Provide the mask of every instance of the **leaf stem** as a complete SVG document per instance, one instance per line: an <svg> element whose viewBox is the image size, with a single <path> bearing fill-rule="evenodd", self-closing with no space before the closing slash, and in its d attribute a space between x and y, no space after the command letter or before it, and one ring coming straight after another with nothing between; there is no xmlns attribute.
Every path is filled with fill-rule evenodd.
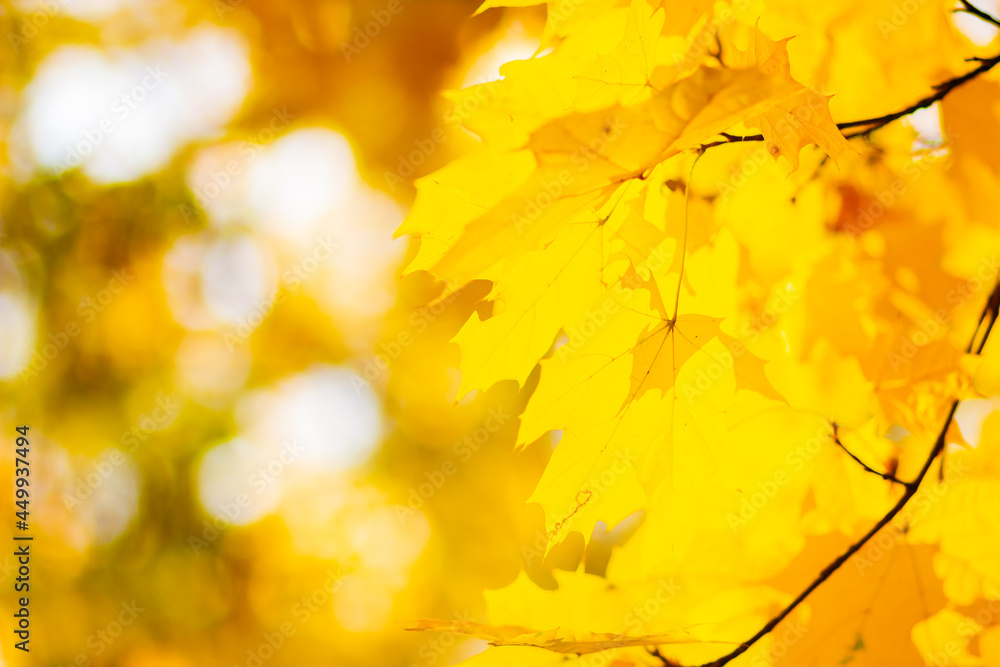
<svg viewBox="0 0 1000 667"><path fill-rule="evenodd" d="M688 179L685 190L684 232L681 247L681 251L682 255L674 306L673 313L669 321L672 326L677 320L679 308L679 302L683 281L685 266L687 238L688 234L690 201L693 175L695 167L703 154L703 152L699 152L692 163L689 173Z"/></svg>

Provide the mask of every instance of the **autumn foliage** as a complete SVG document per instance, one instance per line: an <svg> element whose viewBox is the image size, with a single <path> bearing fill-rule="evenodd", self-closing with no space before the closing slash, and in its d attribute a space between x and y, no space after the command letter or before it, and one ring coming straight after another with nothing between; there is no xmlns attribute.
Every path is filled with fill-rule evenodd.
<svg viewBox="0 0 1000 667"><path fill-rule="evenodd" d="M428 304L463 298L476 305L454 336L461 379L456 399L468 402L504 386L518 391L516 451L552 450L527 502L542 509L544 529L523 541L524 570L511 584L487 592L488 622L424 620L413 628L471 635L494 645L462 665L846 665L1000 665L1000 525L1000 420L979 408L1000 390L1000 350L989 335L1000 305L996 284L1000 230L997 225L1000 119L995 52L983 52L954 27L954 12L995 29L998 20L969 4L865 2L550 0L540 53L502 67L503 79L450 94L456 106L469 96L483 101L463 122L482 144L417 182L417 200L399 232L416 239L405 273L435 281Z"/></svg>
<svg viewBox="0 0 1000 667"><path fill-rule="evenodd" d="M429 0L16 0L0 10L0 455L4 539L30 537L30 590L18 591L17 541L0 560L2 663L14 667L1000 667L1000 219L1000 5L988 0ZM20 609L30 609L30 652L16 648Z"/></svg>

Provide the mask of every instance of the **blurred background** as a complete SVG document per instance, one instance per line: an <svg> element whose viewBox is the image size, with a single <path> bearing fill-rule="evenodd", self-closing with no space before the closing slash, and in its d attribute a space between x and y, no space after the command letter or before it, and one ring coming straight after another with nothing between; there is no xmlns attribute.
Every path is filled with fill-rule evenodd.
<svg viewBox="0 0 1000 667"><path fill-rule="evenodd" d="M399 280L409 242L392 237L414 196L413 179L437 169L476 140L459 126L477 101L453 105L442 91L498 79L500 64L537 52L545 7L489 11L473 18L477 0L23 0L2 3L0 63L0 428L3 442L14 443L16 426L28 425L31 445L32 629L30 657L0 641L3 664L168 666L205 665L447 665L484 648L479 641L401 631L404 622L422 617L480 619L483 588L506 585L523 567L543 586L554 586L550 568L578 564L583 540L569 541L544 561L541 510L523 505L552 448L544 443L512 453L520 397L513 382L457 403L457 349L448 342L487 289L474 284L454 295L421 274ZM10 592L17 559L0 555L0 585ZM13 594L4 595L3 637L11 638ZM13 446L1 449L4 480L13 480ZM0 531L9 541L13 517Z"/></svg>
<svg viewBox="0 0 1000 667"><path fill-rule="evenodd" d="M0 483L11 498L16 426L28 425L31 445L32 653L12 649L14 555L0 555L2 602L0 665L149 667L300 665L433 667L453 664L485 648L477 639L402 631L415 618L483 620L483 589L506 586L523 570L541 587L555 589L554 568L602 573L612 548L636 528L626 522L607 533L598 525L588 544L575 532L547 555L542 509L525 503L553 448L547 438L514 452L518 413L534 384L501 383L456 403L458 348L449 342L490 287L476 282L456 292L422 274L398 277L412 246L393 236L414 198L413 182L477 144L460 125L480 104L475 95L449 96L446 91L499 79L501 63L530 57L539 50L545 6L489 10L473 18L479 0L10 0L0 2L0 350ZM991 44L996 32L964 14L954 22L975 44ZM941 139L936 113L911 119L924 136ZM14 516L0 522L0 538L10 542Z"/></svg>

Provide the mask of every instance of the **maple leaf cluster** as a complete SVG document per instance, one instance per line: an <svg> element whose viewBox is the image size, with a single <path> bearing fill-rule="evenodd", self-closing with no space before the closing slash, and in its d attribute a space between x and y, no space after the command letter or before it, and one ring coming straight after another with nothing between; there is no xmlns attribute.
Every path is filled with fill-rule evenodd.
<svg viewBox="0 0 1000 667"><path fill-rule="evenodd" d="M990 295L998 273L997 174L1000 131L995 58L981 57L951 22L951 6L925 5L899 25L891 2L804 5L786 0L724 3L635 0L550 0L542 48L535 58L505 64L502 79L450 94L457 105L470 96L482 101L464 123L480 146L418 182L416 203L399 232L419 241L406 272L428 272L449 293L475 281L488 281L489 290L454 339L461 353L459 399L512 379L526 396L516 439L521 449L548 437L559 440L529 500L545 512L545 553L551 555L577 532L589 543L622 525L639 526L616 545L607 567L555 570L556 590L542 589L527 573L487 596L490 623L424 621L416 627L469 634L496 645L463 665L828 664L1000 664L998 523L1000 423L994 415L976 424L973 407L999 392L1000 354L987 338L998 308ZM926 139L904 121L917 111L941 121L942 135Z"/></svg>

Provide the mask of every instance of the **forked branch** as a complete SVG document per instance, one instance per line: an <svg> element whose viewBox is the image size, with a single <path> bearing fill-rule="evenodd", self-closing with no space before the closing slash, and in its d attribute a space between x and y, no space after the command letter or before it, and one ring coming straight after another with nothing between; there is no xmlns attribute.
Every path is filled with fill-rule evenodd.
<svg viewBox="0 0 1000 667"><path fill-rule="evenodd" d="M714 661L698 667L722 667L744 653L761 639L770 633L802 603L899 514L918 491L933 463L944 451L946 435L953 420L959 403L957 399L952 401L945 420L919 472L912 481L903 481L891 474L877 471L863 462L841 443L834 424L834 440L848 455L869 472L902 486L903 494L887 513L867 532L822 570L810 584L756 633L729 653ZM901 110L881 116L836 124L842 130L861 128L856 131L846 134L844 138L869 137L872 132L943 99L953 90L987 72L1000 63L1000 54L990 58L971 58L967 61L979 63L977 67L965 74L933 86L934 92ZM975 331L966 349L967 353L980 354L1000 314L1000 282L998 282L983 309ZM722 133L723 139L699 147L699 153L718 145L764 140L762 134L741 136ZM966 0L960 0L964 7L955 10L971 14L999 28L1000 20L977 8ZM650 652L666 665L674 665L655 649Z"/></svg>
<svg viewBox="0 0 1000 667"><path fill-rule="evenodd" d="M872 468L865 463L845 446L840 439L838 426L835 422L833 425L833 438L836 445L840 448L866 471L883 479L889 481L905 486L907 483L899 479L892 474L887 472L881 472Z"/></svg>
<svg viewBox="0 0 1000 667"><path fill-rule="evenodd" d="M908 482L903 482L904 493L891 509L864 535L821 571L817 577L789 604L780 612L765 624L758 632L731 652L712 662L698 667L721 667L727 664L745 652L759 640L768 634L812 593L861 549L883 528L897 516L917 492L934 461L944 450L947 432L956 412L959 402L956 398L952 402L943 425L927 457L915 478ZM1000 283L997 283L982 311L977 327L967 348L968 353L980 354L1000 313ZM672 664L664 660L665 665Z"/></svg>

